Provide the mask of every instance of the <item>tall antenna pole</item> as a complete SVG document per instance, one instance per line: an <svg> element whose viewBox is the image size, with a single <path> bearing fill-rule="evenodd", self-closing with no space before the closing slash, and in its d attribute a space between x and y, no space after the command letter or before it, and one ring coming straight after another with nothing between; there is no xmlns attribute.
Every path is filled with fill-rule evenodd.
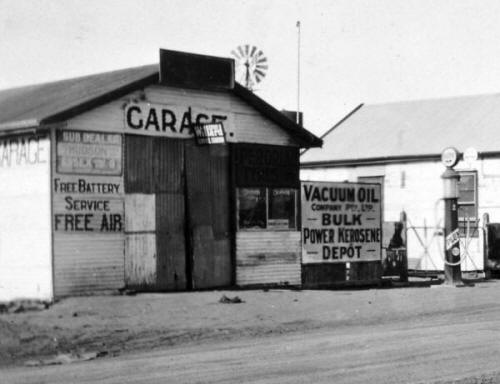
<svg viewBox="0 0 500 384"><path fill-rule="evenodd" d="M296 123L300 125L300 117L299 119L300 113L300 29L301 25L300 20L296 22L297 32L297 38L298 36L297 43L298 47L297 54L297 104L296 119Z"/></svg>

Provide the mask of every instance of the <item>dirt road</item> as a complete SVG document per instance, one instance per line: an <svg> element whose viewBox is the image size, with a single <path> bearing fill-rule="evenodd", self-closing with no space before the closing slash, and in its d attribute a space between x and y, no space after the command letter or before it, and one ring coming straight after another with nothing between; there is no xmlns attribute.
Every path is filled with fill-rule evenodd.
<svg viewBox="0 0 500 384"><path fill-rule="evenodd" d="M31 348L42 352L39 343L53 336L59 339L56 350L99 347L108 349L120 347L120 356L67 365L38 367L3 367L0 371L0 383L234 383L238 382L259 383L381 383L422 382L489 383L500 382L500 282L479 283L474 288L417 288L353 291L252 291L224 292L229 296L237 294L246 302L239 304L219 304L220 292L204 292L158 295L148 294L130 298L114 297L77 298L64 301L46 311L0 316L0 320L8 326L10 340L2 355L17 357L10 363L21 364ZM41 332L42 338L31 338L35 331ZM76 307L79 311L75 318L72 313Z"/></svg>
<svg viewBox="0 0 500 384"><path fill-rule="evenodd" d="M176 347L161 351L143 353L116 358L69 365L26 369L4 369L1 383L107 383L291 383L394 383L445 382L467 377L466 383L492 383L499 379L500 333L498 329L499 322L495 319L486 319L478 313L468 315L468 321L451 323L434 316L422 320L417 326L399 323L364 326L347 326L336 329L311 331L295 334L202 344L197 346Z"/></svg>

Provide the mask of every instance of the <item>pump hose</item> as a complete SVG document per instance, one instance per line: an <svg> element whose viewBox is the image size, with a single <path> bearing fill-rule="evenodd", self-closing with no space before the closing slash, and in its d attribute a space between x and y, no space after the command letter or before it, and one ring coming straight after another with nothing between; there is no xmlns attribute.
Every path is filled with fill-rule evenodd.
<svg viewBox="0 0 500 384"><path fill-rule="evenodd" d="M465 255L462 257L461 257L459 261L452 263L447 261L445 256L443 259L444 264L445 264L449 266L457 266L461 264L465 259Z"/></svg>

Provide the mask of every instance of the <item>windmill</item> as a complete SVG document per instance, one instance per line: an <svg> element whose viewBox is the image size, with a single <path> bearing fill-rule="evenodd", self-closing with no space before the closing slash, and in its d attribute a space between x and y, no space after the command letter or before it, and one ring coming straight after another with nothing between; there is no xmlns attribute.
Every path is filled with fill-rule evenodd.
<svg viewBox="0 0 500 384"><path fill-rule="evenodd" d="M236 80L250 90L253 90L256 85L265 77L268 66L267 58L265 57L264 53L255 46L247 44L238 46L235 50L230 51L236 62Z"/></svg>

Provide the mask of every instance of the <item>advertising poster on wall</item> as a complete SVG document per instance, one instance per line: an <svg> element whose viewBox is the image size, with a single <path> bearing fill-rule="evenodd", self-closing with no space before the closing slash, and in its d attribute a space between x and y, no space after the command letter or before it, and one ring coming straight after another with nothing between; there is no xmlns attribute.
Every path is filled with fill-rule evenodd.
<svg viewBox="0 0 500 384"><path fill-rule="evenodd" d="M338 263L372 261L381 260L382 231L381 226L381 187L377 184L322 182L301 182L302 243L302 260L303 264L312 263Z"/></svg>
<svg viewBox="0 0 500 384"><path fill-rule="evenodd" d="M122 171L122 135L116 134L75 131L58 131L57 136L57 173L70 174L113 175L121 175Z"/></svg>
<svg viewBox="0 0 500 384"><path fill-rule="evenodd" d="M80 234L110 234L124 232L124 207L123 198L124 192L122 172L122 136L118 134L101 133L81 131L57 131L57 174L53 176L52 187L54 199L54 212L53 225L56 233Z"/></svg>
<svg viewBox="0 0 500 384"><path fill-rule="evenodd" d="M53 178L54 208L54 231L59 232L81 234L111 234L124 231L124 221L123 184L120 177L108 177L106 181L98 177L65 175Z"/></svg>

